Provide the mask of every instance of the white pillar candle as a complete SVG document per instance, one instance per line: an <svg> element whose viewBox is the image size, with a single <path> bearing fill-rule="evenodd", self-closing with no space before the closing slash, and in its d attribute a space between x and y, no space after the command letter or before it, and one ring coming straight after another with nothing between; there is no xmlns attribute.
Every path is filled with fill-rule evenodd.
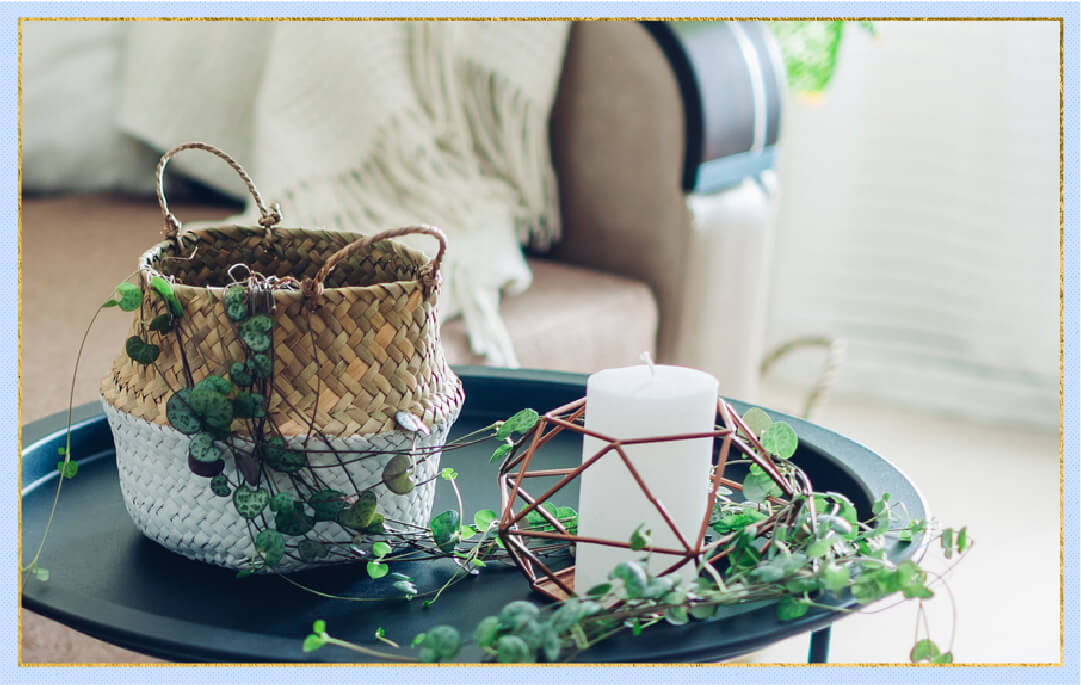
<svg viewBox="0 0 1081 685"><path fill-rule="evenodd" d="M707 433L714 430L718 396L718 381L708 373L683 367L645 364L631 367L603 370L588 377L584 427L617 440L683 434ZM641 522L650 530L653 546L679 549L683 546L636 482L616 451L612 449L580 475L579 536L626 542ZM707 504L707 487L712 461L712 437L666 442L626 445L623 449L654 496L660 500L689 546L694 547ZM606 582L609 571L622 561L643 557L645 552L580 542L576 550L575 592L582 594L596 584ZM659 573L679 560L678 556L653 553L649 565L651 573ZM587 460L607 443L586 435L583 444L583 461ZM693 580L695 568L689 563L679 570L685 581Z"/></svg>

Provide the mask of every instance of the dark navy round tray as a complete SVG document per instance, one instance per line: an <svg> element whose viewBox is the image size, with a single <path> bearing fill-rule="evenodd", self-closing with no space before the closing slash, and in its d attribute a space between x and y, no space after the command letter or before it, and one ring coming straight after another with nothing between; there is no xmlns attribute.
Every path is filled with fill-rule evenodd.
<svg viewBox="0 0 1081 685"><path fill-rule="evenodd" d="M23 606L96 637L133 650L176 661L252 663L324 661L358 662L363 655L330 646L308 654L300 649L314 619L324 619L332 635L375 647L374 631L381 626L389 638L408 643L414 635L436 624L452 624L468 636L480 620L516 598L544 602L512 564L494 563L450 589L428 610L420 600L379 599L387 584L370 581L359 567L342 566L294 574L293 579L325 592L378 600L355 602L321 598L273 576L235 579L235 572L189 560L168 551L141 535L123 508L110 430L97 404L77 408L71 451L81 466L77 477L65 485L41 563L52 575L46 583L31 579L23 585ZM772 606L761 604L729 609L712 621L651 627L643 636L616 636L579 655L582 662L704 662L735 657L787 637L819 628L843 616L841 612L814 608L798 620L780 624ZM792 425L801 440L794 461L807 471L816 489L841 492L853 500L861 519L869 518L872 501L886 491L915 518L927 519L927 508L917 489L896 467L859 444L813 424L771 411ZM464 434L528 406L543 412L583 396L585 376L544 371L518 371L465 367L458 369L466 390L466 403L453 435ZM65 412L24 427L22 461L22 546L25 562L38 546L55 490L57 449L64 445ZM495 466L489 463L490 443L446 453L442 464L457 469L467 512L499 508ZM580 442L562 433L537 455L546 468L580 464ZM422 591L440 586L454 570L450 561L415 563L401 570L415 577ZM922 553L924 539L908 545L889 543L888 555L894 562ZM437 487L435 511L456 507L450 487ZM557 504L577 506L577 486L558 492ZM459 655L460 662L479 662L481 653L470 646ZM851 600L840 600L838 608L854 606ZM741 413L747 405L733 402Z"/></svg>

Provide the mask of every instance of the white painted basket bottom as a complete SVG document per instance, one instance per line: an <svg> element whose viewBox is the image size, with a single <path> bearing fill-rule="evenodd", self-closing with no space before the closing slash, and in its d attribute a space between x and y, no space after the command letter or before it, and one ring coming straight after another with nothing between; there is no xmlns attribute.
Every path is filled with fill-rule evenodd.
<svg viewBox="0 0 1081 685"><path fill-rule="evenodd" d="M189 558L231 568L247 567L252 556L253 544L247 521L236 512L231 497L219 497L210 490L209 479L192 474L187 466L189 437L169 426L158 425L116 409L102 397L102 403L113 434L121 488L128 513L138 528L147 536L167 548ZM393 455L376 455L340 467L332 453L309 453L309 462L314 466L333 464L332 468L320 468L318 472L329 488L351 493L380 481L382 470ZM434 481L418 486L408 495L398 495L377 487L377 509L386 519L427 528L436 485ZM402 430L363 437L330 438L331 448L338 450L408 450L415 435ZM414 480L422 482L437 474L441 455L438 451L417 464ZM417 441L418 448L443 444L456 415L445 423L431 428L431 435ZM319 521L314 529L323 539L345 542L351 538L339 525ZM294 571L322 564L311 564L286 556L277 570ZM270 472L277 491L296 492L286 475ZM225 473L233 483L239 481L234 464L227 457ZM301 447L301 438L290 438L286 445L294 448Z"/></svg>

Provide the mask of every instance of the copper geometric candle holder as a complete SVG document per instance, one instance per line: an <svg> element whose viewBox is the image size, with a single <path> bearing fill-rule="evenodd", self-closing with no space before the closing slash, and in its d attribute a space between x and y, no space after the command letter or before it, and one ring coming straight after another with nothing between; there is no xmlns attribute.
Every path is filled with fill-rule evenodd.
<svg viewBox="0 0 1081 685"><path fill-rule="evenodd" d="M508 455L500 467L498 479L502 511L499 527L499 536L515 563L529 581L530 587L558 601L574 595L574 565L554 572L528 546L529 538L630 549L629 540L610 540L580 536L569 531L563 523L542 505L606 454L615 452L645 496L676 536L680 548L651 547L653 552L679 557L662 573L669 573L687 564L713 563L725 557L734 545L735 533L705 545L705 538L719 486L742 490L741 484L724 477L724 469L733 446L765 471L787 497L810 491L810 483L792 484L780 474L769 455L732 407L722 399L718 399L718 413L722 423L711 432L628 439L622 440L586 429L582 424L586 406L586 397L544 413L531 431L517 445L529 445L519 454L517 448ZM706 437L722 441L712 478L705 515L693 540L687 540L674 524L663 503L652 493L623 448L628 445L698 439ZM529 470L530 465L539 450L563 430L595 438L604 444L577 467ZM559 481L535 498L523 486L528 479L559 476ZM522 520L535 511L547 522L546 530L530 529ZM779 521L781 511L760 522L759 532L767 532ZM515 512L519 499L524 506ZM774 498L778 504L784 499Z"/></svg>

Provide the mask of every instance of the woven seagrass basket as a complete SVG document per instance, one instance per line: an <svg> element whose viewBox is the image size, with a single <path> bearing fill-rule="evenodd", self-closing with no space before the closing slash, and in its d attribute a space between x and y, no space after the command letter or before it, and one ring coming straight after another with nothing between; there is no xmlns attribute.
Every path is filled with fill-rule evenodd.
<svg viewBox="0 0 1081 685"><path fill-rule="evenodd" d="M252 528L273 519L269 506L256 518L241 515L236 496L238 489L287 493L300 503L317 488L342 494L342 507L364 491L374 492L387 528L427 527L440 452L465 398L460 381L448 366L439 340L436 302L445 238L437 228L422 226L391 230L373 236L300 228L276 228L281 216L276 207L267 208L247 173L222 151L201 143L188 143L165 153L158 167L158 195L166 223L166 239L142 255L139 276L143 296L128 335L154 341L159 350L153 363L140 363L122 351L100 385L102 400L114 437L121 488L129 514L144 534L171 550L195 559L236 569L251 563L256 550ZM165 163L184 149L203 149L223 158L244 178L262 214L258 227L222 226L184 230L168 209L161 187ZM220 461L196 461L196 429L170 421L170 399L213 375L229 378L231 368L242 376L253 369L254 350L265 345L248 337L243 323L259 315L273 319L268 349L262 350L263 380L250 380L263 402L259 417L234 418L207 438L222 454ZM417 486L400 495L383 485L384 471L395 453L423 454L411 460L411 479ZM148 323L171 312L172 302L156 293L153 282L168 281L180 311L171 330L156 335L148 331ZM431 260L389 239L406 233L425 233L439 241L439 253ZM329 543L349 543L350 531L317 516L308 536ZM305 455L308 478L267 458L269 439L284 453ZM314 561L286 552L276 569L289 572L336 559ZM243 293L242 312L227 294L239 284Z"/></svg>

